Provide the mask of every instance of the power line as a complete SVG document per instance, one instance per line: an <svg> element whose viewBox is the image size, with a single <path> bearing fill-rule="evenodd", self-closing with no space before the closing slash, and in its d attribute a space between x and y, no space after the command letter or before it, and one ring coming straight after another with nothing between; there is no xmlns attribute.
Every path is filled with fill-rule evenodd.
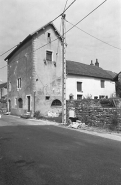
<svg viewBox="0 0 121 185"><path fill-rule="evenodd" d="M63 13L60 14L55 18L51 21L49 23L53 22L61 16L62 16L62 14L68 10L76 0L74 0L65 10L65 7ZM0 57L2 56L14 48L20 44L18 44L8 50L1 54ZM66 4L67 4L67 3L66 2Z"/></svg>
<svg viewBox="0 0 121 185"><path fill-rule="evenodd" d="M98 8L104 3L108 0L106 0L102 3L88 14L82 19L74 25L72 26L74 27L72 27L68 30L64 33L67 33L72 29L75 27L76 27L77 23L78 24L87 17ZM52 20L54 21L64 13L66 10L67 12L67 9L77 0L74 0L63 12L63 13L62 13L57 17L54 19ZM33 51L36 51L44 47L50 43L48 41L48 43L43 45ZM57 38L51 41L52 42L53 42L59 39ZM22 57L18 59L17 60L19 60L25 57L26 56ZM4 66L1 68L0 69L5 68L3 67L8 67L6 66L8 65ZM33 52L29 52L28 54L29 54ZM15 61L12 62L16 62L16 59ZM60 35L59 37L61 37ZM52 21L51 20L51 22L52 22ZM17 46L17 45L16 44L16 46ZM14 47L15 47L15 46L14 45Z"/></svg>
<svg viewBox="0 0 121 185"><path fill-rule="evenodd" d="M2 56L17 46L19 45L15 45L15 46L11 48L2 54L1 53L0 58Z"/></svg>
<svg viewBox="0 0 121 185"><path fill-rule="evenodd" d="M81 31L90 36L102 42L103 43L108 45L119 50L121 50L121 48L119 48L108 43L94 36L87 32L76 26L75 27L77 28ZM74 26L75 25L70 22L66 20L66 22L68 22L70 24Z"/></svg>
<svg viewBox="0 0 121 185"><path fill-rule="evenodd" d="M2 69L8 66L6 65L0 68L1 69Z"/></svg>
<svg viewBox="0 0 121 185"><path fill-rule="evenodd" d="M73 29L73 28L81 22L91 14L97 9L104 4L107 0L106 0L103 2L94 9L83 18L79 21L73 26L68 30L67 29L66 33Z"/></svg>

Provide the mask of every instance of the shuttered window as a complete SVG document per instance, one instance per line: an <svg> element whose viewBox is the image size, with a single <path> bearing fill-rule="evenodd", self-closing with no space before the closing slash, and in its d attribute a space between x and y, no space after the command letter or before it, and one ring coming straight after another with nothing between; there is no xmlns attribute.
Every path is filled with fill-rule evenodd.
<svg viewBox="0 0 121 185"><path fill-rule="evenodd" d="M46 60L48 61L52 61L52 52L50 51L46 51Z"/></svg>
<svg viewBox="0 0 121 185"><path fill-rule="evenodd" d="M101 80L101 88L105 88L105 81L103 80Z"/></svg>
<svg viewBox="0 0 121 185"><path fill-rule="evenodd" d="M82 82L77 82L77 91L80 92L82 91Z"/></svg>

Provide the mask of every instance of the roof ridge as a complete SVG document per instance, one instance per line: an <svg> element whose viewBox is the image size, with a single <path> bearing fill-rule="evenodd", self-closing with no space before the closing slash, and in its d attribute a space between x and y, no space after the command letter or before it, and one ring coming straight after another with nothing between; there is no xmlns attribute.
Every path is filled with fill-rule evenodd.
<svg viewBox="0 0 121 185"><path fill-rule="evenodd" d="M87 64L83 64L85 63L78 62L67 60L66 59L67 63L67 73L70 74L85 76L92 77L107 79L113 80L113 77L104 69L94 65L94 66Z"/></svg>

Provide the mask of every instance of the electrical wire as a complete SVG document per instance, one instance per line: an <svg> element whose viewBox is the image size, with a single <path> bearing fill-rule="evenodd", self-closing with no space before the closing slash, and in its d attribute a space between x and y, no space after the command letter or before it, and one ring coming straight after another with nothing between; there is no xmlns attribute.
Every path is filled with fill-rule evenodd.
<svg viewBox="0 0 121 185"><path fill-rule="evenodd" d="M6 65L0 68L1 69L2 69L8 66Z"/></svg>
<svg viewBox="0 0 121 185"><path fill-rule="evenodd" d="M108 43L94 36L87 32L76 26L75 25L76 28L88 35L98 40L103 43L108 45L119 50L121 50L121 48L119 48ZM67 20L65 18L65 21L74 26L74 24L73 24Z"/></svg>
<svg viewBox="0 0 121 185"><path fill-rule="evenodd" d="M19 45L15 45L15 46L11 48L2 54L1 53L0 57L7 53L8 52L13 49L17 46Z"/></svg>
<svg viewBox="0 0 121 185"><path fill-rule="evenodd" d="M74 0L65 10L65 7L63 13L60 14L55 18L51 21L49 23L53 22L61 16L62 16L62 14L68 10L76 0ZM1 54L0 57L2 56L14 48L20 44L18 44L8 50Z"/></svg>
<svg viewBox="0 0 121 185"><path fill-rule="evenodd" d="M78 24L92 13L97 9L103 4L108 0L106 0L103 2L98 6L94 9L82 19L74 25L68 30L64 33L67 33L71 30ZM62 13L50 22L57 20L56 19L62 15L63 15L63 14L66 10L67 12L67 9L77 0L74 0L63 12L63 13ZM33 51L36 51L44 47L50 43L48 41L48 43L43 45ZM53 42L59 39L57 38L51 41L52 42ZM18 59L17 60L19 60L25 57L26 56L22 57ZM8 65L4 66L1 68L0 69L1 69L7 66ZM11 61L13 62L16 62L16 59L15 61ZM30 52L27 54L31 53L33 52ZM61 37L60 35L59 37Z"/></svg>
<svg viewBox="0 0 121 185"><path fill-rule="evenodd" d="M65 32L67 33L71 30L77 25L81 22L91 14L101 6L108 0L106 0L100 4L94 9L84 17L74 25L68 30Z"/></svg>

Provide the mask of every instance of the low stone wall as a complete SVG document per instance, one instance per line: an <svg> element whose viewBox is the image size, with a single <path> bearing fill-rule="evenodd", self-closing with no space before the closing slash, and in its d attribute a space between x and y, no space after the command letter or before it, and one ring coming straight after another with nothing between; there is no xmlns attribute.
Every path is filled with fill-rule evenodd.
<svg viewBox="0 0 121 185"><path fill-rule="evenodd" d="M71 110L75 112L75 116L82 122L88 125L101 126L106 126L112 124L116 124L117 121L118 123L118 125L121 126L121 108L116 107L106 108L105 108L103 103L103 107L100 101L101 100L82 99L84 100L79 101L75 100L67 101L67 120L68 120L70 116L71 118L70 111Z"/></svg>

